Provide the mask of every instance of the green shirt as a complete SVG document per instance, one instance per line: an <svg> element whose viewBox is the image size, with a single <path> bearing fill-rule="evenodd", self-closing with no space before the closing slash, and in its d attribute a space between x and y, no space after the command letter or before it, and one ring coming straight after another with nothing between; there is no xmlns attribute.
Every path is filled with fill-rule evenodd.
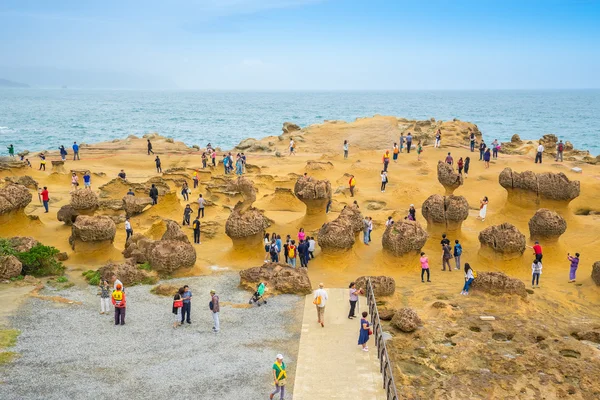
<svg viewBox="0 0 600 400"><path fill-rule="evenodd" d="M258 294L261 296L263 296L265 291L265 287L264 283L260 283L257 289Z"/></svg>
<svg viewBox="0 0 600 400"><path fill-rule="evenodd" d="M286 370L285 372L286 367L284 362L280 363L282 364L280 366L276 361L273 365L273 370L275 370L275 374L277 378L277 380L285 379L286 377Z"/></svg>

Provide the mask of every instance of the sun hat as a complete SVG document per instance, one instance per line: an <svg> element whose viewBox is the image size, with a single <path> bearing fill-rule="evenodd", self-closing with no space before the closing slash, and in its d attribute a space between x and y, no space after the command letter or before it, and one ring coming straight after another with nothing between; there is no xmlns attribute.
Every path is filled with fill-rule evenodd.
<svg viewBox="0 0 600 400"><path fill-rule="evenodd" d="M276 359L281 360L283 360L283 356L282 354L278 354L276 357Z"/></svg>
<svg viewBox="0 0 600 400"><path fill-rule="evenodd" d="M209 292L211 293L215 293L217 292L213 289Z"/></svg>

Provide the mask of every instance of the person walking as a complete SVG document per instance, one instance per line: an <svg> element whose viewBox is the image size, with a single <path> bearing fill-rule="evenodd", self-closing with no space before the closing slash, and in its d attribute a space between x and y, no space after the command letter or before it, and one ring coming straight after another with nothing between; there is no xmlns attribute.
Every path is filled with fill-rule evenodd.
<svg viewBox="0 0 600 400"><path fill-rule="evenodd" d="M492 142L492 146L493 158L496 159L498 158L498 152L500 148L500 145L497 138Z"/></svg>
<svg viewBox="0 0 600 400"><path fill-rule="evenodd" d="M399 152L401 153L403 152L404 144L405 140L404 133L402 132L399 139Z"/></svg>
<svg viewBox="0 0 600 400"><path fill-rule="evenodd" d="M423 284L425 282L424 278L425 272L427 275L427 282L431 282L430 279L430 271L428 257L427 257L425 252L421 252L420 254L421 274L421 279Z"/></svg>
<svg viewBox="0 0 600 400"><path fill-rule="evenodd" d="M539 279L542 272L542 264L539 260L535 259L534 258L532 265L532 288L538 287L539 289Z"/></svg>
<svg viewBox="0 0 600 400"><path fill-rule="evenodd" d="M465 283L461 292L461 295L468 295L469 293L470 286L474 280L475 276L471 267L469 263L465 263L464 269L465 275Z"/></svg>
<svg viewBox="0 0 600 400"><path fill-rule="evenodd" d="M199 217L195 217L197 218L192 222L192 226L194 237L194 243L197 244L201 244L200 239L200 234L201 224L199 220Z"/></svg>
<svg viewBox="0 0 600 400"><path fill-rule="evenodd" d="M184 210L182 226L188 225L189 227L190 223L190 218L193 211L190 205L188 204L187 204Z"/></svg>
<svg viewBox="0 0 600 400"><path fill-rule="evenodd" d="M448 151L447 156L445 159L445 163L446 163L452 166L454 162L453 157L452 158L450 151L449 153Z"/></svg>
<svg viewBox="0 0 600 400"><path fill-rule="evenodd" d="M206 200L204 199L202 194L199 194L198 200L197 201L199 206L198 211L198 218L202 217L203 219L204 217L204 216Z"/></svg>
<svg viewBox="0 0 600 400"><path fill-rule="evenodd" d="M44 154L41 154L39 155L40 159L40 165L39 170L40 170L44 169L42 170L46 171L46 158Z"/></svg>
<svg viewBox="0 0 600 400"><path fill-rule="evenodd" d="M460 262L461 257L462 253L462 247L458 240L455 240L455 244L453 248L453 254L455 261L456 266L456 270L460 270L461 263Z"/></svg>
<svg viewBox="0 0 600 400"><path fill-rule="evenodd" d="M460 157L457 163L458 171L459 174L462 175L462 173L464 166L464 162L462 157Z"/></svg>
<svg viewBox="0 0 600 400"><path fill-rule="evenodd" d="M9 157L14 157L14 148L13 144L9 144L11 145L7 146Z"/></svg>
<svg viewBox="0 0 600 400"><path fill-rule="evenodd" d="M126 243L133 234L133 230L130 221L130 217L126 217L125 223L126 237Z"/></svg>
<svg viewBox="0 0 600 400"><path fill-rule="evenodd" d="M381 192L384 193L385 191L386 186L388 182L388 178L387 173L384 169L382 172L381 170Z"/></svg>
<svg viewBox="0 0 600 400"><path fill-rule="evenodd" d="M536 152L535 163L537 164L539 160L540 165L542 162L542 156L544 151L544 147L540 141Z"/></svg>
<svg viewBox="0 0 600 400"><path fill-rule="evenodd" d="M534 251L534 255L535 259L541 262L541 261L543 257L543 251L542 247L539 242L540 241L535 241L534 246L526 246Z"/></svg>
<svg viewBox="0 0 600 400"><path fill-rule="evenodd" d="M203 152L201 157L202 163L202 169L205 169L207 166L207 157L206 152Z"/></svg>
<svg viewBox="0 0 600 400"><path fill-rule="evenodd" d="M387 170L390 160L390 155L389 150L386 150L386 151L383 156L382 160L383 164L383 171L387 172Z"/></svg>
<svg viewBox="0 0 600 400"><path fill-rule="evenodd" d="M308 239L308 249L309 255L311 259L314 259L314 252L316 249L316 242L313 236ZM281 240L279 239L278 239L279 241Z"/></svg>
<svg viewBox="0 0 600 400"><path fill-rule="evenodd" d="M410 153L411 148L412 144L412 134L409 132L406 137L407 151L407 153Z"/></svg>
<svg viewBox="0 0 600 400"><path fill-rule="evenodd" d="M45 213L48 213L49 211L49 194L48 190L46 186L44 186L43 189L40 194L45 211Z"/></svg>
<svg viewBox="0 0 600 400"><path fill-rule="evenodd" d="M269 399L273 400L274 396L279 393L280 395L280 400L284 400L285 394L285 388L287 375L286 368L285 364L283 360L283 355L278 354L272 368L273 370L273 376L274 380L275 390L270 394Z"/></svg>
<svg viewBox="0 0 600 400"><path fill-rule="evenodd" d="M100 297L101 309L100 314L108 314L110 310L110 301L111 293L110 286L108 280L103 279L99 285L100 293Z"/></svg>
<svg viewBox="0 0 600 400"><path fill-rule="evenodd" d="M399 151L399 149L397 143L394 143L393 150L393 159L396 164L397 162Z"/></svg>
<svg viewBox="0 0 600 400"><path fill-rule="evenodd" d="M295 143L293 139L294 138L290 138L289 147L289 155L295 155Z"/></svg>
<svg viewBox="0 0 600 400"><path fill-rule="evenodd" d="M472 132L470 135L470 151L473 152L474 152L476 139L475 136L476 135Z"/></svg>
<svg viewBox="0 0 600 400"><path fill-rule="evenodd" d="M350 191L351 197L354 197L354 191L356 184L356 180L354 176L355 175L350 175L349 185L349 189Z"/></svg>
<svg viewBox="0 0 600 400"><path fill-rule="evenodd" d="M348 158L349 150L349 145L347 140L344 140L343 149L344 159L346 159Z"/></svg>
<svg viewBox="0 0 600 400"><path fill-rule="evenodd" d="M181 324L183 324L184 320L189 324L191 324L191 316L190 318L191 310L191 303L192 293L188 285L184 285L183 289L184 293L183 292L182 299L183 303L181 317Z"/></svg>
<svg viewBox="0 0 600 400"><path fill-rule="evenodd" d="M418 156L417 160L419 161L422 159L420 158L423 151L423 149L421 141L419 140L417 147L417 154Z"/></svg>
<svg viewBox="0 0 600 400"><path fill-rule="evenodd" d="M559 158L562 163L563 161L564 144L562 140L560 140L556 147L557 152L555 160L555 161L559 162Z"/></svg>
<svg viewBox="0 0 600 400"><path fill-rule="evenodd" d="M63 144L59 148L59 150L61 158L62 161L66 161L67 152Z"/></svg>
<svg viewBox="0 0 600 400"><path fill-rule="evenodd" d="M218 333L220 330L220 326L219 315L220 309L219 298L216 294L216 292L214 289L210 291L211 300L209 303L209 307L212 312L213 322L214 323L213 330L214 333Z"/></svg>
<svg viewBox="0 0 600 400"><path fill-rule="evenodd" d="M580 254L579 253L575 253L575 257L571 256L568 252L568 257L567 257L570 262L570 270L569 283L574 283L576 280L576 272L578 268Z"/></svg>
<svg viewBox="0 0 600 400"><path fill-rule="evenodd" d="M213 167L216 167L216 156L217 156L216 152L213 151L211 155L212 163Z"/></svg>
<svg viewBox="0 0 600 400"><path fill-rule="evenodd" d="M243 162L241 157L239 157L236 161L236 175L241 176L242 176L243 172Z"/></svg>
<svg viewBox="0 0 600 400"><path fill-rule="evenodd" d="M485 151L484 156L484 160L485 168L488 169L490 165L490 159L491 157L490 150L488 147Z"/></svg>
<svg viewBox="0 0 600 400"><path fill-rule="evenodd" d="M112 293L112 303L115 309L115 325L125 325L126 303L126 296L121 283L117 283L115 289Z"/></svg>
<svg viewBox="0 0 600 400"><path fill-rule="evenodd" d="M464 166L464 171L465 179L466 177L467 179L470 166L470 157L466 157L465 159Z"/></svg>
<svg viewBox="0 0 600 400"><path fill-rule="evenodd" d="M295 244L295 240L291 240L289 245L288 246L288 257L289 265L294 268L296 268L296 265L297 249Z"/></svg>
<svg viewBox="0 0 600 400"><path fill-rule="evenodd" d="M443 252L443 258L442 256L443 263L443 267L442 271L446 271L446 266L448 267L448 271L451 272L452 268L450 264L450 259L454 258L453 257L451 251L451 249L448 243L444 243L442 248Z"/></svg>
<svg viewBox="0 0 600 400"><path fill-rule="evenodd" d="M190 192L188 184L184 181L182 185L181 193L184 200L185 201L189 201L189 194Z"/></svg>
<svg viewBox="0 0 600 400"><path fill-rule="evenodd" d="M362 345L362 351L369 352L367 344L370 336L372 333L368 319L367 321L368 312L364 311L362 314L360 330L359 334L358 345Z"/></svg>
<svg viewBox="0 0 600 400"><path fill-rule="evenodd" d="M154 155L152 143L151 143L150 139L147 139L147 154L150 155L150 154Z"/></svg>
<svg viewBox="0 0 600 400"><path fill-rule="evenodd" d="M324 284L319 282L319 289L315 290L314 294L314 298L313 302L316 306L318 321L324 328L324 320L325 308L328 297L327 293L324 288Z"/></svg>
<svg viewBox="0 0 600 400"><path fill-rule="evenodd" d="M477 218L481 220L482 222L485 220L487 213L487 209L489 201L487 196L484 196L480 201L480 210L479 215Z"/></svg>
<svg viewBox="0 0 600 400"><path fill-rule="evenodd" d="M90 172L86 170L83 176L84 186L84 188L91 189L91 179Z"/></svg>
<svg viewBox="0 0 600 400"><path fill-rule="evenodd" d="M158 155L157 155L155 159L155 162L157 173L162 173L161 162L161 161Z"/></svg>
<svg viewBox="0 0 600 400"><path fill-rule="evenodd" d="M363 241L365 245L369 245L369 222L368 217L365 217L363 220Z"/></svg>
<svg viewBox="0 0 600 400"><path fill-rule="evenodd" d="M72 148L74 153L74 157L73 160L80 160L79 153L79 146L76 141L73 145Z"/></svg>
<svg viewBox="0 0 600 400"><path fill-rule="evenodd" d="M299 240L299 245L298 243L297 249L300 260L301 268L307 268L306 260L305 256L305 252L307 248L307 243L303 240Z"/></svg>
<svg viewBox="0 0 600 400"><path fill-rule="evenodd" d="M442 130L438 129L435 136L435 143L434 147L437 148L441 148L441 131Z"/></svg>
<svg viewBox="0 0 600 400"><path fill-rule="evenodd" d="M156 184L152 184L149 192L149 196L153 201L152 205L153 204L154 205L158 204L158 190L155 185Z"/></svg>
<svg viewBox="0 0 600 400"><path fill-rule="evenodd" d="M193 183L193 187L195 190L198 186L198 182L199 180L198 171L196 170L194 170L192 177Z"/></svg>
<svg viewBox="0 0 600 400"><path fill-rule="evenodd" d="M183 302L184 288L179 288L178 292L174 295L173 302L172 313L175 314L175 319L173 323L174 330L178 326L182 326L182 314Z"/></svg>
<svg viewBox="0 0 600 400"><path fill-rule="evenodd" d="M355 313L356 305L358 301L359 300L358 295L363 293L362 289L356 289L356 285L355 282L351 282L349 286L349 296L350 310L348 316L349 320L356 317Z"/></svg>
<svg viewBox="0 0 600 400"><path fill-rule="evenodd" d="M483 156L487 147L484 140L482 140L479 146L480 157L479 160L481 161L483 160Z"/></svg>

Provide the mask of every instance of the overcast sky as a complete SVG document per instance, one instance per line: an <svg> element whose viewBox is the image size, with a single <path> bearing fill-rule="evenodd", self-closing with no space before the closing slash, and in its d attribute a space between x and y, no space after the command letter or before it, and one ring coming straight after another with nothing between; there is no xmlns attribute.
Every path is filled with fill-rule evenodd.
<svg viewBox="0 0 600 400"><path fill-rule="evenodd" d="M100 1L64 0L1 0L0 5L0 78L24 79L39 86L54 85L61 79L90 79L90 85L108 86L116 79L122 87L127 80L149 88L176 87L184 89L255 90L273 90L484 89L600 88L600 1L540 1L480 0L476 1L332 0L108 0ZM53 80L43 71L52 71L64 75ZM103 78L94 82L92 76Z"/></svg>

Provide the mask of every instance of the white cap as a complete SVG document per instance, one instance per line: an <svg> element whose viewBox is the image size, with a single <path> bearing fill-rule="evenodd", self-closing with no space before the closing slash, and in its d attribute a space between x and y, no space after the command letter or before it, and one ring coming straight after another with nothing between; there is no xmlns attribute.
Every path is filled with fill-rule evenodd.
<svg viewBox="0 0 600 400"><path fill-rule="evenodd" d="M410 207L414 207L414 204L411 204Z"/></svg>
<svg viewBox="0 0 600 400"><path fill-rule="evenodd" d="M283 360L283 355L282 354L278 354L276 357L276 359Z"/></svg>

